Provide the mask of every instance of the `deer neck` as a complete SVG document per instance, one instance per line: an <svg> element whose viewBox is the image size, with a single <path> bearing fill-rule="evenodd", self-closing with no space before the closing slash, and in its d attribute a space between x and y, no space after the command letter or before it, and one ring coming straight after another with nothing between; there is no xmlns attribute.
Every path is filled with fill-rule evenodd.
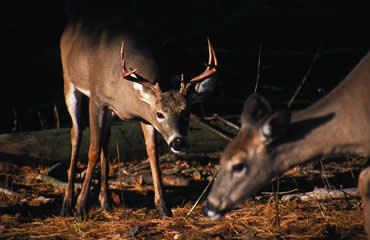
<svg viewBox="0 0 370 240"><path fill-rule="evenodd" d="M274 161L274 169L277 171L275 175L279 175L291 168L299 164L301 164L313 159L329 154L335 150L336 144L333 140L331 135L328 133L331 127L330 121L335 121L333 114L327 114L320 117L303 119L292 123L288 131L288 135L278 142L271 144L271 150L272 158Z"/></svg>
<svg viewBox="0 0 370 240"><path fill-rule="evenodd" d="M370 54L364 58L342 82L329 94L311 106L301 111L293 112L292 119L287 135L281 141L272 144L271 149L276 169L278 169L276 174L280 174L296 165L327 155L333 155L354 154L366 156L370 156L370 116L369 99L368 94L370 90Z"/></svg>

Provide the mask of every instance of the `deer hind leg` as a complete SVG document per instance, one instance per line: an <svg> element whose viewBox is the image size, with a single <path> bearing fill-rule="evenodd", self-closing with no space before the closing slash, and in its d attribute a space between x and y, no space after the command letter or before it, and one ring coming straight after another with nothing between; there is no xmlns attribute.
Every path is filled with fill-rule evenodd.
<svg viewBox="0 0 370 240"><path fill-rule="evenodd" d="M101 143L102 146L100 155L101 165L101 182L100 201L101 209L105 210L109 210L110 206L108 196L108 173L109 171L107 158L108 148L108 143L110 135L111 125L112 119L113 121L114 114L111 110L106 110L104 114L103 126L103 130Z"/></svg>
<svg viewBox="0 0 370 240"><path fill-rule="evenodd" d="M159 166L157 150L156 141L156 133L154 127L148 124L142 123L141 124L144 136L147 152L149 159L152 173L154 189L155 194L154 199L155 205L158 210L161 217L168 216L172 216L171 211L168 210L164 195L160 169Z"/></svg>
<svg viewBox="0 0 370 240"><path fill-rule="evenodd" d="M61 216L70 216L72 209L72 204L74 196L74 178L76 166L77 156L79 150L81 139L82 128L80 125L81 119L80 121L81 115L81 102L82 94L76 90L72 83L66 80L65 83L65 101L70 115L72 120L71 139L71 143L72 147L70 167L68 171L68 182L65 194L61 211Z"/></svg>
<svg viewBox="0 0 370 240"><path fill-rule="evenodd" d="M370 239L370 167L369 167L362 170L359 176L358 183L358 187L360 194L362 202L363 209L364 225L365 231L366 231L368 235L368 239Z"/></svg>
<svg viewBox="0 0 370 240"><path fill-rule="evenodd" d="M77 217L84 215L86 216L86 205L93 173L94 170L101 151L101 141L103 121L104 109L103 107L96 103L95 99L90 98L89 109L90 131L90 143L88 155L88 164L86 173L82 188L77 200L76 207L77 213Z"/></svg>

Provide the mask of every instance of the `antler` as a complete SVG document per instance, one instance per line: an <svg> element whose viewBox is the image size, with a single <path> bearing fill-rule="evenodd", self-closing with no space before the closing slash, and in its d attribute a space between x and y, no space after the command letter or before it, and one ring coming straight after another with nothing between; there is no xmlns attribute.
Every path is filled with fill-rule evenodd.
<svg viewBox="0 0 370 240"><path fill-rule="evenodd" d="M207 67L203 73L194 78L189 81L192 82L196 82L204 79L212 75L216 72L217 63L217 59L215 53L215 52L211 44L209 38L208 40L209 60L208 61ZM212 57L214 59L214 63L212 66Z"/></svg>
<svg viewBox="0 0 370 240"><path fill-rule="evenodd" d="M137 77L136 75L131 77L130 80L138 83L146 87L151 89L158 98L160 97L162 92L161 91L158 82L153 85L152 83L146 81L138 76ZM121 54L120 58L121 64L122 74L123 78L125 78L131 75L137 71L137 69L132 70L128 72L127 72L125 67L124 50L124 41L122 41L121 50Z"/></svg>
<svg viewBox="0 0 370 240"><path fill-rule="evenodd" d="M193 78L187 83L185 84L183 77L183 75L182 74L180 88L180 93L185 94L191 85L196 84L196 83L205 79L212 75L217 71L216 69L218 65L218 64L215 52L210 42L209 37L208 39L208 45L209 57L208 64L204 64L207 66L204 72L197 76ZM214 63L212 65L212 59Z"/></svg>
<svg viewBox="0 0 370 240"><path fill-rule="evenodd" d="M122 72L122 76L125 78L129 76L137 71L137 69L135 69L129 72L126 72L125 67L124 52L124 41L122 41L121 50L121 58L120 56L121 64Z"/></svg>

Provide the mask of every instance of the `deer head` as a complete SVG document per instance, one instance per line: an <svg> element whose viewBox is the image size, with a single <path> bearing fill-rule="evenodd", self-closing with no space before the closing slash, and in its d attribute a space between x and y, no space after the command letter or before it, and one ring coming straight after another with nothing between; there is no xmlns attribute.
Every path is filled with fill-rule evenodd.
<svg viewBox="0 0 370 240"><path fill-rule="evenodd" d="M256 94L252 94L247 100L243 108L241 119L241 129L238 135L225 149L221 157L220 162L221 168L210 192L207 203L205 207L205 214L212 219L216 219L220 217L251 194L258 190L259 187L274 176L271 165L274 157L274 152L270 151L270 147L275 143L275 140L280 138L286 133L288 125L290 121L290 113L287 111L281 111L272 113L271 108L267 101L262 97Z"/></svg>
<svg viewBox="0 0 370 240"><path fill-rule="evenodd" d="M193 86L208 78L216 72L217 62L215 52L209 40L208 39L209 60L204 72L186 82L182 76L181 84L179 90L170 90L166 92L162 92L159 86L158 81L154 84L144 79L137 73L137 69L130 70L128 71L125 66L124 51L124 43L122 43L121 50L121 59L122 77L125 79L133 82L133 87L136 91L139 100L149 105L150 110L149 115L146 120L162 135L171 148L172 152L181 152L186 145L184 137L188 124L189 106L190 100L188 94L188 90Z"/></svg>

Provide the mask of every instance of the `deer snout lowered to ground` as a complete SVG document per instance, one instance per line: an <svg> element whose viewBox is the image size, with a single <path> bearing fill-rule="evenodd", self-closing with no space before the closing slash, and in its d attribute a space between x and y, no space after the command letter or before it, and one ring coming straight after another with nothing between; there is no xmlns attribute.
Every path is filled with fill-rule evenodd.
<svg viewBox="0 0 370 240"><path fill-rule="evenodd" d="M64 78L65 101L72 120L71 140L72 146L71 161L68 173L68 185L66 190L61 213L65 215L70 215L72 210L74 193L74 178L76 166L77 156L81 140L81 95L89 96L90 147L88 153L88 167L81 191L76 202L77 215L81 215L85 209L93 171L100 156L101 166L101 182L100 201L102 209L109 209L107 190L107 143L109 135L111 122L114 115L118 116L121 120L128 120L135 119L140 121L144 135L147 152L150 162L153 178L154 192L155 190L154 202L161 216L170 216L171 214L167 206L164 196L156 146L156 132L160 133L168 144L174 153L183 152L186 145L185 136L188 123L189 107L190 102L188 90L198 83L208 78L216 72L217 61L214 50L208 40L209 60L203 73L187 81L182 78L180 89L162 92L160 87L161 81L158 63L146 39L132 33L119 31L111 32L107 29L92 26L82 21L68 25L61 38L60 44Z"/></svg>
<svg viewBox="0 0 370 240"><path fill-rule="evenodd" d="M217 219L229 211L239 203L259 190L273 178L298 165L325 155L338 154L355 154L363 156L370 156L370 53L367 53L347 77L329 94L311 106L303 110L290 113L288 110L272 112L270 105L265 98L253 93L246 101L241 116L241 129L238 135L225 149L220 160L221 168L209 194L204 210L206 215L212 219Z"/></svg>

